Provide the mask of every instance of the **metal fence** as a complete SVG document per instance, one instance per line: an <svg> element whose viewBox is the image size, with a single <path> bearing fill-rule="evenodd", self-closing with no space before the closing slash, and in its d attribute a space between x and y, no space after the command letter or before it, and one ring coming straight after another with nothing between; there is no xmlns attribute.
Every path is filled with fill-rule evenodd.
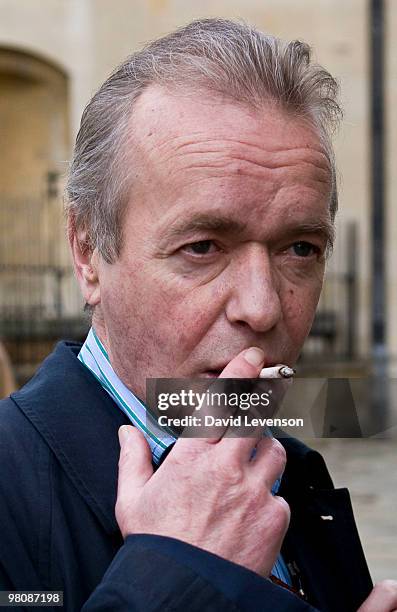
<svg viewBox="0 0 397 612"><path fill-rule="evenodd" d="M32 373L37 365L51 350L56 341L62 338L77 339L83 338L87 328L83 315L83 303L73 273L66 243L61 200L56 194L49 191L42 196L32 197L27 201L21 198L0 195L0 336L9 354L19 382L24 382Z"/></svg>
<svg viewBox="0 0 397 612"><path fill-rule="evenodd" d="M51 351L54 344L61 339L81 340L85 337L88 327L88 323L83 314L83 304L71 267L36 265L12 265L0 264L0 337L3 341L14 365L19 382L25 381L32 373L39 362Z"/></svg>

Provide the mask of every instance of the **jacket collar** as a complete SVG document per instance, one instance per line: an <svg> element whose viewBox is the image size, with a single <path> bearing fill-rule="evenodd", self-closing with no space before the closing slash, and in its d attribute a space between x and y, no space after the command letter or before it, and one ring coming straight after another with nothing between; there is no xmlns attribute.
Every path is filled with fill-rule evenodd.
<svg viewBox="0 0 397 612"><path fill-rule="evenodd" d="M118 430L121 425L130 423L128 419L94 377L77 358L81 343L61 342L44 362L32 380L19 391L11 396L44 439L77 489L96 515L108 533L115 533L118 529L114 511L116 497L119 451Z"/></svg>

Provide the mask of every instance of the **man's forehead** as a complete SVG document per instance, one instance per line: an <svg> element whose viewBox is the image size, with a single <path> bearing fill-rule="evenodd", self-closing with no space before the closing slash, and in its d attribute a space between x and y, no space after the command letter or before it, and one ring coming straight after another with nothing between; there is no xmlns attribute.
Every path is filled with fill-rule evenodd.
<svg viewBox="0 0 397 612"><path fill-rule="evenodd" d="M262 108L251 107L221 95L204 90L179 92L169 91L157 85L152 85L145 90L136 102L131 120L134 137L143 149L149 151L167 146L178 148L186 142L197 141L201 138L214 141L224 139L231 145L246 140L272 150L275 132L288 138L291 146L311 147L325 153L319 137L314 128L305 120L269 101L264 103Z"/></svg>
<svg viewBox="0 0 397 612"><path fill-rule="evenodd" d="M153 87L142 94L134 114L134 131L140 142L140 162L144 179L143 198L153 213L157 228L165 228L165 233L184 234L206 227L215 231L242 233L245 220L256 226L263 221L264 208L272 208L274 223L281 216L284 222L287 208L284 204L275 208L271 203L277 192L283 194L279 202L287 204L289 209L294 211L294 224L309 225L308 231L320 230L332 239L332 226L326 212L331 186L330 166L319 139L312 128L278 109L270 108L260 116L259 111L238 106L230 101L220 104L219 99L198 99L193 96L181 97ZM295 202L305 201L305 212L299 221ZM324 217L317 223L309 223L311 215L320 216ZM201 217L193 218L197 212Z"/></svg>

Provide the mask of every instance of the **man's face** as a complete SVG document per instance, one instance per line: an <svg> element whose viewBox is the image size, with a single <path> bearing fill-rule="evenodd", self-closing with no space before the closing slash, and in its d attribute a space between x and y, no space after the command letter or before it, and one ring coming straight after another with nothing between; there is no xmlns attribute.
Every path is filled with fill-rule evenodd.
<svg viewBox="0 0 397 612"><path fill-rule="evenodd" d="M98 263L100 302L96 310L94 324L109 353L114 369L126 385L141 397L145 398L145 379L149 377L197 377L218 375L228 362L242 350L251 346L261 347L266 355L265 366L280 363L293 364L311 327L322 284L329 227L330 171L327 159L318 137L307 124L271 106L261 113L212 97L181 98L152 87L141 96L134 114L135 148L133 164L134 184L123 224L124 240L121 256L114 264Z"/></svg>

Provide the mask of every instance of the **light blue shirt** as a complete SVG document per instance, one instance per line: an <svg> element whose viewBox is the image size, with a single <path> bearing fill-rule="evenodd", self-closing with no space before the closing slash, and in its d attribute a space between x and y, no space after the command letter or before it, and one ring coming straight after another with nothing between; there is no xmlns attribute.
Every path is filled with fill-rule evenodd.
<svg viewBox="0 0 397 612"><path fill-rule="evenodd" d="M159 426L156 418L142 402L124 385L112 368L108 354L92 326L88 335L79 353L78 358L91 372L113 399L119 408L123 411L133 424L142 431L151 449L154 464L159 464L162 456L169 446L175 442L177 438L171 431ZM291 586L291 579L285 563L280 553L271 573ZM277 494L281 482L279 478L274 484L272 490L273 495Z"/></svg>

